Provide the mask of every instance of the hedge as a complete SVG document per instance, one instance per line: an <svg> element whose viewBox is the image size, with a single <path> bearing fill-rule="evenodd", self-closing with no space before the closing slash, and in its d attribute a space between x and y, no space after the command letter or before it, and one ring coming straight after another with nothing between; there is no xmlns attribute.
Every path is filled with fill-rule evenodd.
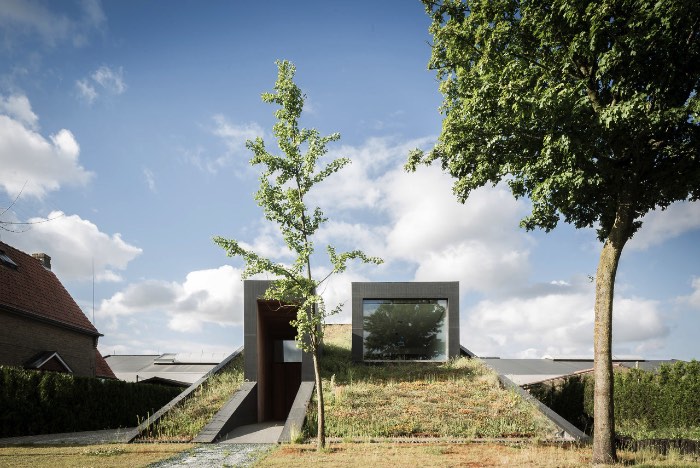
<svg viewBox="0 0 700 468"><path fill-rule="evenodd" d="M614 372L614 399L616 430L624 433L631 428L640 431L650 431L700 428L700 362L694 360L689 362L678 361L672 364L662 364L655 373L636 369ZM560 384L553 387L543 385L532 388L531 393L563 417L584 431L592 431L593 403L593 394L594 388L592 375L569 377Z"/></svg>
<svg viewBox="0 0 700 468"><path fill-rule="evenodd" d="M179 393L180 389L166 386L74 376L66 373L47 372L0 366L0 437L105 429L136 426L140 420L155 412Z"/></svg>

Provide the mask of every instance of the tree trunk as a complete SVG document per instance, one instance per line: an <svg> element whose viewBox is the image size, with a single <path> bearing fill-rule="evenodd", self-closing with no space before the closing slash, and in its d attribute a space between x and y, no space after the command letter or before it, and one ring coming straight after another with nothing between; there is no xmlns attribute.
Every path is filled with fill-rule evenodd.
<svg viewBox="0 0 700 468"><path fill-rule="evenodd" d="M629 203L621 203L618 207L614 224L604 244L600 257L596 275L595 319L594 330L594 411L593 464L607 464L616 462L613 390L612 350L611 348L614 288L616 273L622 249L629 237L630 228L632 224L632 213Z"/></svg>
<svg viewBox="0 0 700 468"><path fill-rule="evenodd" d="M313 361L315 377L317 404L317 450L320 451L325 448L325 409L324 405L322 383L318 358L318 350L315 350L313 354Z"/></svg>

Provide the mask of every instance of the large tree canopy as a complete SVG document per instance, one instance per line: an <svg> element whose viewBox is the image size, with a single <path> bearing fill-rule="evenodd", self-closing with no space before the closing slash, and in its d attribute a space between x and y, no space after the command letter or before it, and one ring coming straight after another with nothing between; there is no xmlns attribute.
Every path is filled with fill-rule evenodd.
<svg viewBox="0 0 700 468"><path fill-rule="evenodd" d="M456 180L453 191L462 202L478 187L505 181L516 197L530 197L533 211L521 223L526 228L553 229L561 218L577 227L595 227L604 244L596 276L594 349L596 386L596 413L593 462L614 460L612 397L611 338L614 280L622 248L641 225L641 218L651 210L666 207L675 201L700 198L700 31L700 3L696 0L555 0L550 2L511 0L423 0L433 20L430 30L434 40L430 67L436 69L444 98L442 131L433 150L426 153L416 150L409 155L408 169L422 162L438 161Z"/></svg>
<svg viewBox="0 0 700 468"><path fill-rule="evenodd" d="M424 158L429 161L438 159L457 180L453 190L462 201L476 188L505 178L516 196L529 196L533 203L533 213L523 221L526 227L554 228L560 216L577 227L598 226L600 240L608 238L620 201L629 200L634 221L656 207L665 207L674 201L700 197L700 98L697 94L700 76L700 1L577 1L525 2L514 0L426 2L434 21L431 27L434 43L430 67L438 70L444 101L442 111L445 115L439 142ZM416 163L422 154L414 153L409 163ZM630 235L640 226L637 221L630 226Z"/></svg>

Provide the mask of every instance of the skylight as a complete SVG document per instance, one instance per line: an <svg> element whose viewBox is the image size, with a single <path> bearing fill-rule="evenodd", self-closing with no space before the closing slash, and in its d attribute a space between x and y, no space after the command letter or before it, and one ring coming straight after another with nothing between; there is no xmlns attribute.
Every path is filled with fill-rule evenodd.
<svg viewBox="0 0 700 468"><path fill-rule="evenodd" d="M2 250L0 250L0 263L1 263L6 266L16 269L18 268L18 265Z"/></svg>

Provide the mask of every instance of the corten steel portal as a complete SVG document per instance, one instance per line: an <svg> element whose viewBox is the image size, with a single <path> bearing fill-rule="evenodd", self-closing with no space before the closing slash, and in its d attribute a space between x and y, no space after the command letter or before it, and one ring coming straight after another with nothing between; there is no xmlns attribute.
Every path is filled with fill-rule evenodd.
<svg viewBox="0 0 700 468"><path fill-rule="evenodd" d="M258 280L245 280L244 285L244 379L257 382L257 410L258 422L286 419L298 390L301 382L314 380L312 358L308 353L304 353L294 347L292 342L296 336L296 330L288 323L296 317L296 308L284 305L278 301L269 301L260 299L268 288L271 282Z"/></svg>
<svg viewBox="0 0 700 468"><path fill-rule="evenodd" d="M352 361L364 362L364 343L365 339L363 305L363 300L443 300L447 300L446 325L446 340L445 359L460 356L459 303L459 282L352 282Z"/></svg>

